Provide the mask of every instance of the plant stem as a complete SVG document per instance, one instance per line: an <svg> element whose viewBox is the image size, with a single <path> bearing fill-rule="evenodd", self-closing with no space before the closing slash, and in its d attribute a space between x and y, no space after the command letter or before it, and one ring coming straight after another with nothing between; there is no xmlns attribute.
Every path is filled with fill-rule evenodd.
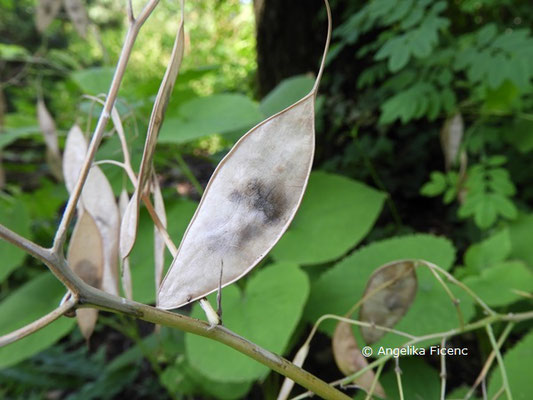
<svg viewBox="0 0 533 400"><path fill-rule="evenodd" d="M223 326L218 325L214 327L205 322L182 315L114 296L84 284L80 289L80 306L93 306L103 310L130 315L148 322L178 329L212 339L225 344L259 362L273 370L293 380L297 383L325 399L346 399L350 398L333 387L283 358L269 351L264 349L240 336Z"/></svg>
<svg viewBox="0 0 533 400"><path fill-rule="evenodd" d="M508 400L512 400L513 399L510 388L506 371L505 365L498 345L496 342L492 328L491 324L487 324L485 327L495 354L497 360L500 368L500 372L502 377L503 384Z"/></svg>

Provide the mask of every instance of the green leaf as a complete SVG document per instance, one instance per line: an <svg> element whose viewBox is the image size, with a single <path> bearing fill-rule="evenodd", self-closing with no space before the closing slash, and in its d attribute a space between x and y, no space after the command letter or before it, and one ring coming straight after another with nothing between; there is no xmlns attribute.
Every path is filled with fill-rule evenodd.
<svg viewBox="0 0 533 400"><path fill-rule="evenodd" d="M518 214L518 210L512 201L507 197L498 193L491 193L489 195L498 213L499 214L504 217L512 220L516 218Z"/></svg>
<svg viewBox="0 0 533 400"><path fill-rule="evenodd" d="M533 270L533 247L531 244L531 239L533 236L533 214L525 214L520 216L517 220L509 225L509 231L511 243L511 257L525 261L528 266Z"/></svg>
<svg viewBox="0 0 533 400"><path fill-rule="evenodd" d="M144 303L155 303L155 297L154 252L154 225L147 213L141 212L136 243L131 253L130 258L133 288L133 296L135 300ZM167 211L168 231L170 236L174 242L179 243L197 206L195 202L184 200L180 200L167 203ZM168 258L168 254L165 252L166 260L165 265L169 265Z"/></svg>
<svg viewBox="0 0 533 400"><path fill-rule="evenodd" d="M261 270L249 280L244 293L234 284L223 289L222 296L224 311L224 323L228 328L263 347L278 354L284 351L300 317L309 292L308 277L296 265L288 263L278 263ZM191 366L210 379L229 383L244 382L267 376L268 368L222 344L196 335L186 334L185 342L187 359ZM199 306L195 304L191 315L200 319L204 313ZM212 305L216 294L209 296Z"/></svg>
<svg viewBox="0 0 533 400"><path fill-rule="evenodd" d="M66 292L64 287L49 271L41 274L14 292L0 304L0 335L16 330L34 321L55 309ZM59 319L42 329L18 341L4 347L0 348L0 368L4 368L15 364L49 347L69 332L74 326L76 319L61 317Z"/></svg>
<svg viewBox="0 0 533 400"><path fill-rule="evenodd" d="M510 128L504 137L505 140L511 144L518 150L522 153L525 154L533 150L533 121L528 120L524 119L517 119Z"/></svg>
<svg viewBox="0 0 533 400"><path fill-rule="evenodd" d="M169 111L162 126L158 141L162 143L184 143L214 134L224 134L239 130L246 130L264 119L257 105L245 95L235 94L218 94L193 99L184 103L174 112Z"/></svg>
<svg viewBox="0 0 533 400"><path fill-rule="evenodd" d="M419 234L389 239L374 243L357 251L337 264L318 278L312 286L311 295L304 314L307 321L313 323L321 316L329 313L343 315L362 297L366 283L374 270L389 262L405 259L425 259L447 270L451 268L454 258L454 249L451 243L446 239L429 235ZM412 305L407 313L394 328L416 335L422 335L458 327L458 317L451 300L429 270L424 267L417 267L418 291ZM450 287L460 300L461 308L466 321L473 316L473 303L463 292L452 286ZM376 350L379 346L396 347L405 342L405 338L388 334L371 346ZM321 330L331 334L334 324L330 322L326 322L321 325ZM355 332L358 343L364 343L357 328Z"/></svg>
<svg viewBox="0 0 533 400"><path fill-rule="evenodd" d="M480 276L469 276L462 281L468 286L490 306L504 306L524 298L516 293L512 290L518 290L528 292L533 288L533 272L528 269L522 262L516 261L511 261L492 266L482 271Z"/></svg>
<svg viewBox="0 0 533 400"><path fill-rule="evenodd" d="M183 357L179 357L177 361L166 368L163 372L161 379L163 385L172 393L179 395L189 394L190 395L200 393L215 397L219 399L228 400L239 399L244 398L249 391L252 385L252 381L232 383L211 380L197 371L189 365Z"/></svg>
<svg viewBox="0 0 533 400"><path fill-rule="evenodd" d="M322 172L315 172L311 175L306 193L301 206L290 228L270 253L277 260L290 261L302 265L318 264L337 259L343 255L363 239L372 227L380 212L385 198L384 194L363 184L341 176Z"/></svg>
<svg viewBox="0 0 533 400"><path fill-rule="evenodd" d="M402 357L399 362L399 366L402 372L402 389L404 399L438 399L440 394L440 383L439 372L417 357ZM388 372L384 373L380 382L386 391L388 400L399 400L400 396L398 390L398 385L396 375L392 367Z"/></svg>
<svg viewBox="0 0 533 400"><path fill-rule="evenodd" d="M504 229L479 243L471 245L465 253L464 260L466 267L476 272L480 272L508 258L511 252L511 241L508 229Z"/></svg>
<svg viewBox="0 0 533 400"><path fill-rule="evenodd" d="M260 104L259 109L265 117L269 117L281 111L302 98L310 92L315 82L314 78L305 75L301 75L285 79L279 84L268 94L264 97Z"/></svg>
<svg viewBox="0 0 533 400"><path fill-rule="evenodd" d="M533 393L533 379L531 379L531 360L533 360L533 332L531 332L523 338L511 349L505 353L503 359L512 395L514 400L527 400L531 399L531 393ZM495 367L490 376L488 388L488 398L493 398L502 386L502 379L499 366Z"/></svg>
<svg viewBox="0 0 533 400"><path fill-rule="evenodd" d="M108 92L115 70L113 67L95 67L77 71L76 71L71 74L71 78L79 87L84 94L96 95Z"/></svg>
<svg viewBox="0 0 533 400"><path fill-rule="evenodd" d="M24 203L16 199L12 205L5 200L0 199L0 223L15 232L24 237L29 238L30 234L30 219L28 211ZM0 264L0 283L4 281L14 269L18 267L23 261L26 255L25 252L7 241L0 239L0 253L2 257L2 261Z"/></svg>
<svg viewBox="0 0 533 400"><path fill-rule="evenodd" d="M446 176L442 173L438 171L433 171L430 176L430 181L423 185L420 191L421 194L425 196L432 197L436 196L442 193L447 187Z"/></svg>
<svg viewBox="0 0 533 400"><path fill-rule="evenodd" d="M497 216L496 207L492 198L486 195L485 195L480 198L480 201L476 204L474 214L474 220L477 226L482 229L486 229L493 225L496 220Z"/></svg>

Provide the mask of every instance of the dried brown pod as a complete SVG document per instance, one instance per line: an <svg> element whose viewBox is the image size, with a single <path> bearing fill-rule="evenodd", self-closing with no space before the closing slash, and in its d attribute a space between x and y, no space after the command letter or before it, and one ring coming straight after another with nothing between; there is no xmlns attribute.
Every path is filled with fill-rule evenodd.
<svg viewBox="0 0 533 400"><path fill-rule="evenodd" d="M359 315L359 320L390 328L396 324L406 313L414 300L417 290L417 278L415 268L415 261L410 260L394 261L377 269L370 277L364 292L362 304ZM361 327L361 333L367 344L375 343L387 332L375 328L367 327Z"/></svg>
<svg viewBox="0 0 533 400"><path fill-rule="evenodd" d="M335 361L340 371L346 376L352 375L364 368L368 365L367 359L363 356L352 331L352 325L341 320L337 325L332 340L332 346ZM370 391L375 378L374 371L368 370L353 381L367 392ZM374 394L382 398L386 398L385 391L378 381L374 388Z"/></svg>
<svg viewBox="0 0 533 400"><path fill-rule="evenodd" d="M79 126L75 124L67 134L63 156L63 174L67 190L70 194L76 185L81 169L87 153L87 142Z"/></svg>
<svg viewBox="0 0 533 400"><path fill-rule="evenodd" d="M62 182L63 178L61 168L62 161L58 143L57 129L55 123L42 98L39 98L37 102L37 114L38 122L44 138L46 146L46 154L47 162L54 177Z"/></svg>
<svg viewBox="0 0 533 400"><path fill-rule="evenodd" d="M93 287L100 288L102 283L104 260L102 237L94 219L88 212L82 212L75 226L70 242L67 255L67 260L70 267L82 280ZM77 320L84 337L88 340L93 332L97 316L97 310L82 309L77 311Z"/></svg>
<svg viewBox="0 0 533 400"><path fill-rule="evenodd" d="M222 286L226 286L239 279L246 274L263 259L285 232L292 220L300 204L308 181L314 153L314 105L330 37L329 28L324 57L314 86L310 93L296 103L254 127L239 140L219 164L211 177L200 203L185 233L177 254L158 292L158 306L165 309L178 308L190 302L203 297L219 288L220 267L223 263ZM326 1L329 23L330 19L329 6Z"/></svg>
<svg viewBox="0 0 533 400"><path fill-rule="evenodd" d="M182 0L181 5L182 12L181 17L181 22L175 40L170 61L168 65L157 95L150 118L147 135L140 167L138 179L135 191L126 210L125 215L122 221L120 244L120 252L121 258L126 257L131 251L135 242L138 222L140 201L142 196L147 190L150 176L152 172L152 162L159 132L164 118L164 114L170 98L179 70L182 61L184 49L184 5Z"/></svg>
<svg viewBox="0 0 533 400"><path fill-rule="evenodd" d="M84 5L81 0L64 0L64 6L68 16L77 32L81 37L86 38L89 23L89 19Z"/></svg>
<svg viewBox="0 0 533 400"><path fill-rule="evenodd" d="M38 32L43 32L51 23L58 13L61 6L61 0L38 0L36 12L36 16L35 21Z"/></svg>

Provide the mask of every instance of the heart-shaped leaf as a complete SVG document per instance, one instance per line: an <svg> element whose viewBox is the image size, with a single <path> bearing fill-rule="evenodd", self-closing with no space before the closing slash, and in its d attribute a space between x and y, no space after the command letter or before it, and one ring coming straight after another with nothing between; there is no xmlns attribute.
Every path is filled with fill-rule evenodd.
<svg viewBox="0 0 533 400"><path fill-rule="evenodd" d="M224 306L224 324L237 333L265 348L276 353L283 352L300 318L308 293L309 285L307 276L295 265L287 263L280 263L268 267L254 275L249 281L243 294L235 284L222 290L222 299ZM186 334L186 353L189 363L209 379L226 382L242 382L264 377L268 372L268 368L222 344L196 335ZM192 317L199 318L204 314L199 306L194 305Z"/></svg>
<svg viewBox="0 0 533 400"><path fill-rule="evenodd" d="M385 265L377 269L371 276L368 282L363 295L364 300L361 307L359 315L359 320L386 327L392 327L405 315L412 303L415 297L417 289L417 276L415 272L415 261L396 261ZM385 331L361 326L361 333L367 344L373 343L379 340L385 333Z"/></svg>
<svg viewBox="0 0 533 400"><path fill-rule="evenodd" d="M15 291L8 297L0 303L0 335L16 330L40 318L56 308L65 293L65 288L51 273L46 272L39 275ZM0 349L0 368L4 368L15 364L47 348L72 330L75 322L72 318L60 318L38 331Z"/></svg>
<svg viewBox="0 0 533 400"><path fill-rule="evenodd" d="M289 261L304 265L318 264L334 260L345 254L366 236L378 217L385 199L385 195L359 182L341 176L318 171L311 174L306 194L297 216L289 229L270 254L278 261Z"/></svg>

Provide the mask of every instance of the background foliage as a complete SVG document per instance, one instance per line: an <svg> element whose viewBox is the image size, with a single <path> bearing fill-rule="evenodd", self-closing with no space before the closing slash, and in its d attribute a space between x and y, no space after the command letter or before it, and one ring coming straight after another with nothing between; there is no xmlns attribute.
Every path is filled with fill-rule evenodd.
<svg viewBox="0 0 533 400"><path fill-rule="evenodd" d="M530 1L485 0L451 1L377 0L369 1L332 1L335 24L333 42L317 106L317 157L305 199L290 229L266 260L245 279L223 290L224 321L230 328L269 349L292 357L316 320L325 313L343 314L360 299L371 272L385 263L404 258L423 258L445 269L473 289L489 305L504 313L531 310L533 282L533 234L531 154L533 147L533 17ZM88 134L94 127L100 107L82 94L97 96L107 91L125 32L124 4L108 0L91 0L86 3L92 25L87 41L78 36L63 11L42 36L34 29L34 0L0 0L0 158L0 222L43 245L49 245L68 194L46 163L44 141L36 117L36 98L42 95L57 124L61 149L68 129L77 121ZM110 399L115 398L274 398L280 386L279 377L222 345L163 328L154 334L153 327L117 316L103 315L88 346L71 319L64 318L22 341L0 349L0 398ZM307 94L314 81L303 68L297 77L276 52L266 53L277 61L277 86L269 88L257 84L253 4L236 1L201 0L187 3L187 52L162 128L155 163L164 191L171 237L178 243L194 211L202 190L217 162L247 129ZM140 33L117 103L127 131L134 167L138 166L152 103L169 56L179 18L175 2L163 1ZM0 242L0 333L7 333L52 309L63 295L63 288L40 264L5 242ZM449 329L458 325L454 306L428 270L418 270L419 290L412 307L396 328L418 335ZM533 392L530 378L533 348L531 322L518 324L502 349L514 398L525 399ZM485 333L476 331L453 340L472 351L468 357L449 361L449 399L458 397L472 383L492 348ZM135 300L150 303L155 299L153 272L153 226L142 212L137 244L131 256ZM438 399L440 386L437 357L402 358L405 398ZM323 323L305 367L328 381L341 377L332 360L329 337L335 326ZM98 154L98 160L120 159L118 138L110 132ZM482 316L482 311L462 292L457 292L466 322ZM120 168L103 164L117 196L127 180ZM391 398L398 395L393 367L385 369L380 381ZM487 377L489 397L502 386L498 367ZM316 51L312 42L299 45L309 56L309 70L316 71ZM323 10L308 25L291 26L300 31L325 24ZM387 335L373 346L401 344L397 336ZM201 318L201 312L195 307L184 311Z"/></svg>

